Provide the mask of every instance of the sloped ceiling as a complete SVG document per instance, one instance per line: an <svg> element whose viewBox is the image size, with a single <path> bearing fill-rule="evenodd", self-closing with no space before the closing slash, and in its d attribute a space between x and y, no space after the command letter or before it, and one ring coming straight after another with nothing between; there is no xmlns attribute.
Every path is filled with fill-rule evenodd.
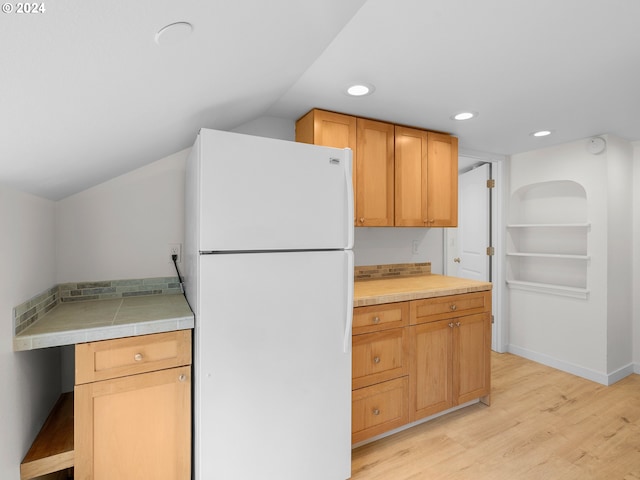
<svg viewBox="0 0 640 480"><path fill-rule="evenodd" d="M190 146L199 127L230 129L265 114L295 120L313 106L458 134L463 149L502 154L510 154L609 132L630 140L640 140L640 123L635 115L640 106L640 2L633 0L321 0L109 1L58 0L44 3L46 12L35 14L2 13L0 21L0 183L56 200ZM161 27L181 20L193 24L193 34L177 44L158 46L153 37ZM372 83L376 88L374 95L355 99L344 95L345 86L354 81ZM479 111L479 117L466 123L453 122L449 116L463 110ZM528 134L539 129L552 129L553 135L538 140Z"/></svg>

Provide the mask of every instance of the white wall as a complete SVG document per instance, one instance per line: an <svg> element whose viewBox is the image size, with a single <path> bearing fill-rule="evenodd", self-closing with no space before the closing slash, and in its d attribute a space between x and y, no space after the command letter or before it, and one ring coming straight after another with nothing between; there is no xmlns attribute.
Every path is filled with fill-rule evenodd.
<svg viewBox="0 0 640 480"><path fill-rule="evenodd" d="M631 341L631 270L630 266L631 250L630 208L631 202L630 168L631 160L629 143L609 135L606 153L594 156L586 151L587 139L558 146L511 156L510 162L510 191L514 192L523 185L558 180L576 181L586 189L588 218L591 225L588 235L588 253L591 257L587 267L587 286L589 293L587 300L509 289L509 309L510 351L603 383L610 381L619 369L629 369L632 356Z"/></svg>
<svg viewBox="0 0 640 480"><path fill-rule="evenodd" d="M172 243L183 243L184 219L184 170L189 148L121 176L59 201L56 206L56 283L154 277L175 276L175 269L170 260L168 245Z"/></svg>
<svg viewBox="0 0 640 480"><path fill-rule="evenodd" d="M55 206L53 202L6 188L0 185L0 251L4 252L0 274L0 382L2 386L0 396L0 479L19 480L19 465L60 392L59 352L54 348L30 352L13 352L12 345L13 333L12 308L51 287L55 282L55 267L54 228Z"/></svg>

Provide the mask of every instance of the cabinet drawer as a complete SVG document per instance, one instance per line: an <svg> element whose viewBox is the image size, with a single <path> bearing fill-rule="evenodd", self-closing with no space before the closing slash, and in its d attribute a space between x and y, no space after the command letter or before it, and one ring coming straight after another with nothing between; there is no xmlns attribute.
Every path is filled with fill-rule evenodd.
<svg viewBox="0 0 640 480"><path fill-rule="evenodd" d="M408 374L408 328L403 327L384 331L354 336L352 340L352 387L356 389L398 377Z"/></svg>
<svg viewBox="0 0 640 480"><path fill-rule="evenodd" d="M181 330L156 334L77 344L75 350L75 381L76 385L103 380L191 364L191 330Z"/></svg>
<svg viewBox="0 0 640 480"><path fill-rule="evenodd" d="M435 321L467 315L482 313L491 311L491 291L469 293L431 298L422 300L410 301L410 322L412 325Z"/></svg>
<svg viewBox="0 0 640 480"><path fill-rule="evenodd" d="M408 423L408 377L404 377L352 391L352 443L357 443L366 439L401 426Z"/></svg>
<svg viewBox="0 0 640 480"><path fill-rule="evenodd" d="M402 302L398 303L394 303L354 308L353 325L352 331L354 335L404 326L408 325L409 315L409 302Z"/></svg>

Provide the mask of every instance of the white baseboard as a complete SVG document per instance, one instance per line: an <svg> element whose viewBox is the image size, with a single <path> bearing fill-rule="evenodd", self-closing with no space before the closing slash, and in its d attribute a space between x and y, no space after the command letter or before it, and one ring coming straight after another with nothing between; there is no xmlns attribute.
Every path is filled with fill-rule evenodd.
<svg viewBox="0 0 640 480"><path fill-rule="evenodd" d="M640 373L640 364L635 364L631 363L609 374L593 370L574 364L557 359L553 357L526 349L510 344L507 351L514 354L542 364L607 386L612 384L633 373Z"/></svg>

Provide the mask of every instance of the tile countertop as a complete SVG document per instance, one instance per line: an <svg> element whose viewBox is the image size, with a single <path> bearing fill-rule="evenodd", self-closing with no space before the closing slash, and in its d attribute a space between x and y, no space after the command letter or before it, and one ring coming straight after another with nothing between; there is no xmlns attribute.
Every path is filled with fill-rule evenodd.
<svg viewBox="0 0 640 480"><path fill-rule="evenodd" d="M433 274L391 278L359 280L354 283L354 307L365 306L421 299L449 295L460 294L479 291L491 290L492 286L491 282L486 282Z"/></svg>
<svg viewBox="0 0 640 480"><path fill-rule="evenodd" d="M14 351L19 351L81 343L92 341L126 337L186 329L192 329L194 325L194 316L184 296L180 294L137 296L100 300L94 300L59 304L35 323L14 337L13 344Z"/></svg>

